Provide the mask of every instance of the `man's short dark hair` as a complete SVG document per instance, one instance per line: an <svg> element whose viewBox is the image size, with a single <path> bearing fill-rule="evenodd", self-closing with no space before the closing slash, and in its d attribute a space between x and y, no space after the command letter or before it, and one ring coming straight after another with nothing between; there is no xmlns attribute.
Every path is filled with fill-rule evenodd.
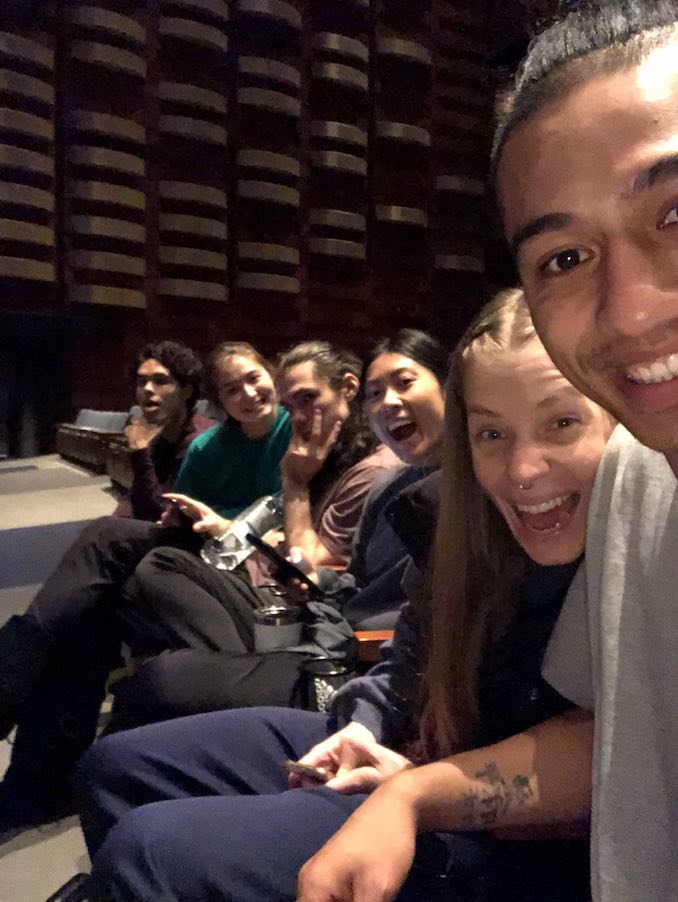
<svg viewBox="0 0 678 902"><path fill-rule="evenodd" d="M141 351L137 357L134 366L134 378L142 362L151 359L156 360L169 371L178 384L182 387L190 386L192 390L187 402L187 409L191 410L199 397L203 374L203 365L197 354L190 348L185 345L169 340L163 340L147 344Z"/></svg>
<svg viewBox="0 0 678 902"><path fill-rule="evenodd" d="M678 0L581 0L561 4L561 14L534 39L516 75L512 90L506 96L496 129L491 162L491 181L496 193L496 173L503 148L514 128L537 112L548 102L562 96L578 85L597 75L610 73L642 62L653 49L674 40L678 29Z"/></svg>

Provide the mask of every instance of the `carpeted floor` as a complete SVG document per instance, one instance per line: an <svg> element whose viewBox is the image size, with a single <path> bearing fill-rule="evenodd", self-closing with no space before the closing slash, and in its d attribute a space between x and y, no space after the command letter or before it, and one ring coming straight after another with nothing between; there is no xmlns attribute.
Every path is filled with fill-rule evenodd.
<svg viewBox="0 0 678 902"><path fill-rule="evenodd" d="M13 614L24 611L48 574L85 523L94 518L111 513L116 503L109 490L108 477L91 475L51 455L28 460L0 462L0 625ZM0 836L0 902L42 902L75 873L90 868L77 818L69 819L15 836ZM0 741L0 774L9 761L10 745Z"/></svg>
<svg viewBox="0 0 678 902"><path fill-rule="evenodd" d="M65 550L76 538L88 520L79 520L74 522L51 524L43 524L33 527L0 530L0 589L42 583L55 567Z"/></svg>

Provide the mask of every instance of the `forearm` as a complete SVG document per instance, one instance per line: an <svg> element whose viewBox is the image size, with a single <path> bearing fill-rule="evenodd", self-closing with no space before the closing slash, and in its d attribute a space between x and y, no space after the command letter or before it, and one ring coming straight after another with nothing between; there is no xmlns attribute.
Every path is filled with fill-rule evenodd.
<svg viewBox="0 0 678 902"><path fill-rule="evenodd" d="M151 453L149 448L131 450L130 461L133 473L133 480L130 490L129 495L134 517L138 519L154 521L160 517L165 506L165 502L162 498L162 490L158 481Z"/></svg>
<svg viewBox="0 0 678 902"><path fill-rule="evenodd" d="M331 564L341 563L323 543L314 528L311 510L309 487L284 479L283 486L284 510L284 526L286 543L288 547L299 547L307 561L311 564L313 569Z"/></svg>
<svg viewBox="0 0 678 902"><path fill-rule="evenodd" d="M380 792L393 792L403 796L412 808L419 832L458 830L492 830L504 828L581 822L589 817L591 798L591 772L593 720L587 713L577 710L548 721L496 745L460 754L436 763L408 771L390 781Z"/></svg>

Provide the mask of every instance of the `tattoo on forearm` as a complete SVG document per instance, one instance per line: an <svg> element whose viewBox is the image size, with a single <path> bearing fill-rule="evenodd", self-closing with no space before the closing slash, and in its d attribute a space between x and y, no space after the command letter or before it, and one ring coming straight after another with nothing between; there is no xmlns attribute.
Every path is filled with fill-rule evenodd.
<svg viewBox="0 0 678 902"><path fill-rule="evenodd" d="M502 775L495 762L488 762L473 776L486 787L479 790L471 790L463 795L461 801L462 814L461 819L461 827L469 829L479 828L492 829L505 813L511 808L523 808L534 794L528 776L516 775L509 783Z"/></svg>

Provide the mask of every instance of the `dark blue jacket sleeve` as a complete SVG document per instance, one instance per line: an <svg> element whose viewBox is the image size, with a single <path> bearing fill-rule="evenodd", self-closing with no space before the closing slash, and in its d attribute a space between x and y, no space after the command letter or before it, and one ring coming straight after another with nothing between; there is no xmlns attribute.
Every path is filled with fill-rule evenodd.
<svg viewBox="0 0 678 902"><path fill-rule="evenodd" d="M406 602L401 608L392 640L382 645L380 662L364 676L355 678L343 686L333 698L331 712L339 729L351 721L360 722L371 731L379 742L390 747L396 747L416 736L418 731L418 706L424 647L419 607L416 602ZM404 580L409 584L412 580L414 567L410 564L410 569Z"/></svg>

